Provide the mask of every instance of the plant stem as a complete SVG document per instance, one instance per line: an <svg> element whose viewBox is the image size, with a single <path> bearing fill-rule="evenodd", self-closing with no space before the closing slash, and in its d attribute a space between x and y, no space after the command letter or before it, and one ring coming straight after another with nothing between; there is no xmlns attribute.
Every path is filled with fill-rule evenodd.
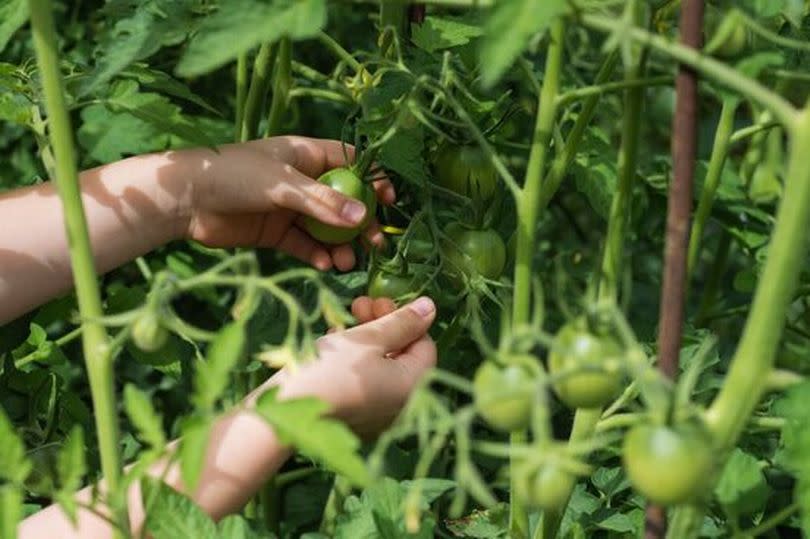
<svg viewBox="0 0 810 539"><path fill-rule="evenodd" d="M98 322L103 314L101 298L80 190L72 128L66 104L60 70L54 23L50 0L29 0L30 15L39 72L48 115L49 137L55 159L55 180L64 211L64 219L77 298L82 321L82 342L92 399L103 474L114 518L124 531L128 530L129 524L124 497L119 495L121 472L118 442L119 430L114 387L113 361L105 328Z"/></svg>
<svg viewBox="0 0 810 539"><path fill-rule="evenodd" d="M689 240L688 255L688 274L687 281L689 281L696 267L700 251L700 246L707 221L710 215L716 192L719 185L729 148L731 135L733 130L735 114L739 101L735 98L728 98L723 101L721 112L715 135L712 153L699 202L695 213Z"/></svg>
<svg viewBox="0 0 810 539"><path fill-rule="evenodd" d="M256 138L260 115L261 108L267 93L269 82L269 75L271 70L273 53L273 44L266 43L261 45L254 62L253 70L251 76L251 80L245 104L243 124L241 134L241 139L243 142Z"/></svg>
<svg viewBox="0 0 810 539"><path fill-rule="evenodd" d="M279 43L273 78L273 92L271 104L269 112L267 127L265 133L265 137L275 136L280 132L282 122L289 103L289 96L292 83L291 69L292 53L292 48L291 39L284 37Z"/></svg>
<svg viewBox="0 0 810 539"><path fill-rule="evenodd" d="M318 40L331 52L340 60L345 62L357 73L362 72L365 68L344 48L335 40L325 32L320 32L318 35Z"/></svg>
<svg viewBox="0 0 810 539"><path fill-rule="evenodd" d="M723 277L725 273L732 244L732 239L729 233L723 230L716 249L709 274L703 287L703 294L697 312L694 317L694 325L701 328L714 305L716 295L722 283Z"/></svg>
<svg viewBox="0 0 810 539"><path fill-rule="evenodd" d="M794 127L796 110L789 102L757 81L746 77L734 68L701 53L697 50L634 26L618 29L616 19L602 15L582 14L581 21L588 27L608 33L620 31L629 38L663 52L680 62L770 110L778 120L790 130Z"/></svg>
<svg viewBox="0 0 810 539"><path fill-rule="evenodd" d="M772 368L788 309L797 286L807 249L806 232L810 224L810 167L806 166L806 150L810 145L810 112L803 110L798 117L798 125L792 138L784 195L781 200L773 233L768 249L768 258L762 271L741 339L722 388L706 414L707 423L714 433L720 450L729 450L736 442L748 418L764 393L768 376Z"/></svg>
<svg viewBox="0 0 810 539"><path fill-rule="evenodd" d="M613 197L607 226L606 241L602 262L599 295L601 299L616 302L618 298L618 283L622 268L622 262L627 225L632 211L632 194L636 173L642 111L644 98L644 88L631 84L641 79L645 63L643 54L638 62L626 70L625 79L628 88L625 92L621 147L618 162L619 175L617 189Z"/></svg>
<svg viewBox="0 0 810 539"><path fill-rule="evenodd" d="M522 194L517 200L518 218L512 322L516 327L528 323L531 305L532 278L531 274L535 248L535 240L540 201L541 187L547 154L555 119L562 66L565 26L565 21L561 17L552 23L550 34L550 42L547 53L543 84L539 99L537 116ZM513 496L510 507L509 530L513 538L528 537L529 532L527 511L523 504ZM514 432L509 441L514 444L524 443L526 436L525 432ZM511 492L515 493L515 462L513 458L510 467Z"/></svg>
<svg viewBox="0 0 810 539"><path fill-rule="evenodd" d="M236 105L234 131L234 141L237 142L241 141L245 108L245 104L248 90L247 76L248 78L247 67L247 53L241 53L237 59L236 78Z"/></svg>
<svg viewBox="0 0 810 539"><path fill-rule="evenodd" d="M666 75L657 77L641 78L638 77L621 81L617 81L574 89L560 95L558 101L558 106L562 107L579 100L594 96L602 97L607 93L617 92L631 88L644 88L652 86L665 86L671 84L673 80L671 76Z"/></svg>
<svg viewBox="0 0 810 539"><path fill-rule="evenodd" d="M600 94L594 94L585 100L563 148L556 154L542 183L542 188L540 196L539 209L545 209L557 191L573 161L587 128L594 116L600 101ZM606 58L597 74L594 84L599 85L605 83L611 76L618 62L618 54L614 51Z"/></svg>

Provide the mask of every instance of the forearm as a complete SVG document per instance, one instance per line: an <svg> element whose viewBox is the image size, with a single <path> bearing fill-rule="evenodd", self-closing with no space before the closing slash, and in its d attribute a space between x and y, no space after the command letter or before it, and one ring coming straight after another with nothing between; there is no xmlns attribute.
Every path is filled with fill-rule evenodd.
<svg viewBox="0 0 810 539"><path fill-rule="evenodd" d="M211 518L218 519L241 508L250 498L282 465L290 455L290 450L282 445L266 422L250 410L242 410L221 418L215 425L210 436L205 461L197 488L190 496ZM113 536L113 529L109 522L94 513L108 514L107 508L97 504L93 512L87 509L80 511L78 526L74 528L59 506L53 505L28 518L19 526L19 539L50 537L85 539L105 539ZM145 513L141 498L140 484L135 483L128 492L128 504L132 530L137 534L144 525ZM149 470L152 477L163 477L166 483L180 492L186 492L177 464L173 464L166 470L167 460L163 460ZM87 488L76 495L81 502L89 505L91 500L91 489ZM262 391L278 381L271 379L263 386Z"/></svg>
<svg viewBox="0 0 810 539"><path fill-rule="evenodd" d="M103 273L183 235L179 201L188 199L188 184L182 179L189 172L177 153L135 157L81 173L82 197L91 238L97 271ZM67 239L64 232L62 208L54 184L50 182L28 188L9 192L0 197L0 320L0 324L10 321L44 302L69 290L73 284Z"/></svg>

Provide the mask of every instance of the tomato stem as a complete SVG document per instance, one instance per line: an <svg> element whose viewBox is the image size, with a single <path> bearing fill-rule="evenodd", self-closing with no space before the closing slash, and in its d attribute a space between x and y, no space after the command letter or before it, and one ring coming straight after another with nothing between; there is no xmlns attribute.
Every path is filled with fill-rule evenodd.
<svg viewBox="0 0 810 539"><path fill-rule="evenodd" d="M243 53L238 56L236 70L236 81L235 98L236 104L235 109L234 138L235 143L241 141L243 126L245 107L248 91L248 84L247 53Z"/></svg>
<svg viewBox="0 0 810 539"><path fill-rule="evenodd" d="M524 185L516 202L518 217L512 323L518 326L528 323L531 309L532 266L535 249L536 224L538 219L542 182L549 145L556 115L564 44L565 20L560 18L551 23L550 42L547 53L542 90L539 96L537 118L526 172ZM510 507L510 518L509 529L513 537L528 537L528 515L523 503L513 496ZM516 462L513 458L510 464L510 484L512 494L516 489ZM526 437L526 432L514 432L509 439L512 444L524 443ZM548 427L535 434L550 433L552 428ZM549 440L538 440L541 444Z"/></svg>
<svg viewBox="0 0 810 539"><path fill-rule="evenodd" d="M113 359L106 330L100 322L103 312L98 280L81 195L72 129L60 71L56 34L50 0L29 0L30 15L34 43L48 118L49 136L55 160L53 174L64 211L65 232L68 239L70 257L79 309L82 320L82 343L90 386L102 468L108 497L117 525L115 535L120 537L122 529L125 534L130 527L124 497L118 495L121 484L120 456L118 447L119 431L114 386Z"/></svg>
<svg viewBox="0 0 810 539"><path fill-rule="evenodd" d="M279 134L281 130L281 124L289 103L289 97L292 84L291 68L292 64L292 44L290 39L286 37L280 40L277 51L273 77L273 91L271 103L269 110L268 120L265 132L265 137L270 137Z"/></svg>
<svg viewBox="0 0 810 539"><path fill-rule="evenodd" d="M695 269L700 251L700 246L706 223L710 215L715 196L719 185L730 144L730 139L734 125L735 116L739 101L736 97L723 99L720 116L716 130L712 152L700 199L695 213L689 240L688 255L688 282Z"/></svg>
<svg viewBox="0 0 810 539"><path fill-rule="evenodd" d="M261 45L254 61L251 79L246 99L241 136L242 142L256 138L260 115L260 110L268 90L270 72L273 62L273 46L270 42Z"/></svg>
<svg viewBox="0 0 810 539"><path fill-rule="evenodd" d="M580 19L583 24L593 29L607 33L622 32L627 38L665 53L679 62L684 64L770 110L778 120L790 131L794 126L797 109L784 98L764 86L757 81L745 76L734 68L710 57L692 48L652 33L644 29L634 26L618 29L616 19L607 16L591 14L581 14Z"/></svg>

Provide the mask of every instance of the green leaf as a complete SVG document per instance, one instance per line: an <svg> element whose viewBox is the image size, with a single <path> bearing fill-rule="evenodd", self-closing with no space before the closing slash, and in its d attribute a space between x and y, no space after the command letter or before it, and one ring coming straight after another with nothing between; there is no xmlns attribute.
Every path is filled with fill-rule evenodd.
<svg viewBox="0 0 810 539"><path fill-rule="evenodd" d="M85 459L84 434L80 425L74 425L59 452L57 459L57 470L59 481L60 489L71 492L71 494L81 486L82 480L87 471Z"/></svg>
<svg viewBox="0 0 810 539"><path fill-rule="evenodd" d="M736 447L726 463L719 481L715 488L715 495L718 500L730 514L739 515L749 514L763 509L770 492L758 460L753 456Z"/></svg>
<svg viewBox="0 0 810 539"><path fill-rule="evenodd" d="M17 525L23 517L23 494L20 488L15 485L9 484L0 485L0 539L15 539L18 537L17 532Z"/></svg>
<svg viewBox="0 0 810 539"><path fill-rule="evenodd" d="M425 19L424 23L412 26L412 40L415 45L429 52L433 52L467 44L470 40L482 36L483 32L480 25L472 24L455 19L430 16Z"/></svg>
<svg viewBox="0 0 810 539"><path fill-rule="evenodd" d="M501 503L485 511L475 511L471 514L459 519L450 521L446 523L449 530L457 536L480 539L492 539L505 537L508 528L509 508L507 504Z"/></svg>
<svg viewBox="0 0 810 539"><path fill-rule="evenodd" d="M0 440L3 440L0 444L0 478L14 484L21 484L28 476L32 469L32 465L26 456L25 448L22 441L18 436L13 425L6 415L4 410L0 406Z"/></svg>
<svg viewBox="0 0 810 539"><path fill-rule="evenodd" d="M246 519L239 515L231 515L219 522L218 529L218 536L222 539L262 539L263 536L252 529Z"/></svg>
<svg viewBox="0 0 810 539"><path fill-rule="evenodd" d="M111 95L106 98L105 103L115 112L125 112L152 125L162 132L174 135L195 145L212 147L215 143L190 119L181 113L181 109L172 103L165 97L155 93L144 93L139 91L138 85L135 81L125 80L113 85Z"/></svg>
<svg viewBox="0 0 810 539"><path fill-rule="evenodd" d="M121 19L102 37L99 48L103 53L94 72L83 84L79 91L79 95L85 95L102 86L134 62L148 58L163 47L181 43L194 28L196 0L151 0L140 3L129 17Z"/></svg>
<svg viewBox="0 0 810 539"><path fill-rule="evenodd" d="M183 425L179 450L181 474L184 484L192 491L196 486L201 472L204 465L211 427L211 422L206 418L194 416L187 419Z"/></svg>
<svg viewBox="0 0 810 539"><path fill-rule="evenodd" d="M209 516L191 500L164 484L153 482L148 482L149 488L144 489L144 503L147 508L147 515L145 527L154 539L174 539L183 538L206 539L216 539L223 536L217 533L217 526Z"/></svg>
<svg viewBox="0 0 810 539"><path fill-rule="evenodd" d="M482 71L482 84L488 88L498 81L525 49L530 39L537 34L546 32L555 18L560 17L568 11L567 0L544 0L540 2L533 0L500 0L495 6L485 27L485 35L482 41L480 56Z"/></svg>
<svg viewBox="0 0 810 539"><path fill-rule="evenodd" d="M132 384L127 384L124 389L124 407L126 412L136 429L141 440L156 449L162 449L166 442L161 419L155 410L146 394Z"/></svg>
<svg viewBox="0 0 810 539"><path fill-rule="evenodd" d="M389 140L382 147L379 158L386 168L397 173L408 181L420 185L428 180L427 167L424 157L424 130L421 125L410 129L401 129Z"/></svg>
<svg viewBox="0 0 810 539"><path fill-rule="evenodd" d="M167 148L169 139L157 126L136 117L128 113L115 113L104 105L94 104L83 109L81 113L82 123L77 132L77 140L89 158L98 163L107 163L122 159L126 156L157 151Z"/></svg>
<svg viewBox="0 0 810 539"><path fill-rule="evenodd" d="M138 81L141 86L155 91L193 103L214 114L219 115L217 110L201 97L191 91L187 85L173 78L169 75L161 71L152 68L145 64L135 64L120 73L125 77L131 77Z"/></svg>
<svg viewBox="0 0 810 539"><path fill-rule="evenodd" d="M315 398L305 398L281 401L277 400L277 389L272 389L261 396L257 403L256 410L273 428L276 434L282 442L294 446L307 456L322 463L329 468L346 477L355 484L363 486L369 483L370 477L364 461L357 453L361 443L343 422L325 416L330 408L327 404Z"/></svg>
<svg viewBox="0 0 810 539"><path fill-rule="evenodd" d="M191 400L197 407L203 410L211 410L229 384L231 372L243 356L246 343L246 333L244 324L239 322L232 322L221 329L209 346L205 362L198 363L194 380L194 393Z"/></svg>
<svg viewBox="0 0 810 539"><path fill-rule="evenodd" d="M0 0L0 53L6 47L13 34L28 20L29 13L27 0Z"/></svg>
<svg viewBox="0 0 810 539"><path fill-rule="evenodd" d="M225 0L220 3L220 9L204 21L177 66L177 73L185 77L197 76L211 71L234 59L240 54L262 43L272 43L283 37L289 37L296 40L314 37L326 23L326 0Z"/></svg>
<svg viewBox="0 0 810 539"><path fill-rule="evenodd" d="M0 62L0 120L5 120L9 122L24 125L30 125L32 121L32 110L33 104L28 95L29 88L21 81L19 68L11 64ZM0 20L2 20L2 9L0 9ZM3 26L0 21L0 32Z"/></svg>

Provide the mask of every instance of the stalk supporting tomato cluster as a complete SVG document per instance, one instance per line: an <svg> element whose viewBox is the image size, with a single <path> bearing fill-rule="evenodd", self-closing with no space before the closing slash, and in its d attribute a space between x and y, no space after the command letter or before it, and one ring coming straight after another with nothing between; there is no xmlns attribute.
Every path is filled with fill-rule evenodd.
<svg viewBox="0 0 810 539"><path fill-rule="evenodd" d="M531 306L531 272L535 248L536 226L539 213L542 188L542 181L557 108L557 98L559 91L565 29L565 22L561 17L552 23L542 89L539 98L536 122L521 198L517 201L518 215L517 238L515 262L515 277L512 320L515 325L522 325L528 323ZM528 515L522 502L513 496L510 508L510 531L514 537L528 537ZM510 466L511 472L510 477L512 492L515 492L516 464L513 458ZM512 433L511 440L516 445L526 440L523 432Z"/></svg>
<svg viewBox="0 0 810 539"><path fill-rule="evenodd" d="M82 343L92 396L95 422L100 449L101 463L107 490L113 502L119 499L118 493L121 482L120 456L118 447L119 431L114 387L113 358L107 333L99 321L103 312L98 280L81 196L71 123L65 99L59 61L55 28L50 0L29 0L30 15L38 66L48 117L49 140L55 157L55 180L64 211L65 231L67 236L76 292L82 323ZM127 509L122 503L112 503L116 522L124 532L128 527Z"/></svg>
<svg viewBox="0 0 810 539"><path fill-rule="evenodd" d="M747 421L765 391L768 376L772 369L788 309L798 284L798 280L807 252L806 232L810 224L810 169L807 165L805 152L810 146L810 108L797 113L796 127L792 134L789 160L784 191L768 251L768 255L739 344L726 379L719 394L707 412L706 418L721 451L729 451L735 444Z"/></svg>

